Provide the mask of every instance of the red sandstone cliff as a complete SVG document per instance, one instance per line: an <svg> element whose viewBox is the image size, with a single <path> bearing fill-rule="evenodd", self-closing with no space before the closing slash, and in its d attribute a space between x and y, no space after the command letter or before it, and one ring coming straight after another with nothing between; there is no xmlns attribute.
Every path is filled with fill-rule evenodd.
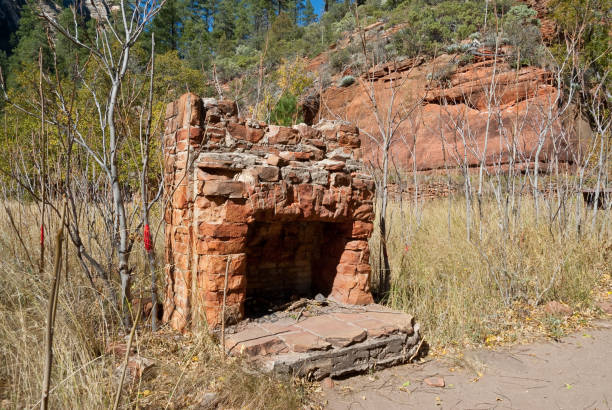
<svg viewBox="0 0 612 410"><path fill-rule="evenodd" d="M440 169L445 166L456 167L467 158L468 166L476 166L484 154L488 165L498 164L505 165L510 161L510 152L515 152L514 161L526 166L534 161L540 144L539 162L546 163L554 154L562 161L572 161L575 135L565 125L557 107L563 102L562 93L556 88L552 73L536 67L525 67L518 70L513 69L501 58L496 59L485 50L481 50L476 62L460 67L458 55L443 55L429 62L419 59L389 64L370 70L370 80L365 76L349 87L331 87L322 92L319 118L341 118L354 123L362 130L375 136L381 135L367 92L373 86L382 118L387 114L393 86L397 89L392 114L400 117L405 112L411 112L398 128L391 151L396 164L412 167L412 147L416 139L416 167L420 170ZM369 138L362 136L363 152L365 160L376 161L379 150Z"/></svg>

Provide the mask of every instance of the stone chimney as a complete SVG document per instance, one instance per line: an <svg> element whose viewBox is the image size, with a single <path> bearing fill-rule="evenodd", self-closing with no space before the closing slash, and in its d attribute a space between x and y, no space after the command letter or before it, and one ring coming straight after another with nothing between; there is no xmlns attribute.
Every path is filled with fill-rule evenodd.
<svg viewBox="0 0 612 410"><path fill-rule="evenodd" d="M319 293L345 304L372 304L369 286L370 275L368 239L372 233L374 182L362 168L358 128L345 123L326 121L312 127L301 124L290 128L237 118L236 104L232 101L201 98L193 94L186 94L167 107L163 144L166 205L165 260L166 294L163 319L178 331L205 325L215 327L221 323L225 288L225 322L231 324L256 313L265 304L287 302L296 297L312 297Z"/></svg>

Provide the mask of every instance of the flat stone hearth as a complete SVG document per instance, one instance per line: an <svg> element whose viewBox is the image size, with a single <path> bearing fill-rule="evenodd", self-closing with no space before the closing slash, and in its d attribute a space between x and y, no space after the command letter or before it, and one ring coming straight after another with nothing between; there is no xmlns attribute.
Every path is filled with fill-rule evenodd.
<svg viewBox="0 0 612 410"><path fill-rule="evenodd" d="M370 369L387 367L407 362L417 350L420 339L419 328L411 315L391 310L379 305L355 306L332 303L301 300L289 310L274 313L254 320L241 322L227 330L225 346L229 355L243 355L256 362L265 370L317 380L330 376L338 377L347 374L366 371Z"/></svg>

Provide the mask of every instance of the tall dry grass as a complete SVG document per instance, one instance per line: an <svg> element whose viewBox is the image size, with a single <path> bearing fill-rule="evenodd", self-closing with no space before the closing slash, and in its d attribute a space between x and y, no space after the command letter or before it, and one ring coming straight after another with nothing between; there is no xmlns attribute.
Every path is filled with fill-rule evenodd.
<svg viewBox="0 0 612 410"><path fill-rule="evenodd" d="M510 341L523 337L532 315L548 301L556 300L567 304L576 312L592 311L596 286L612 275L612 232L609 215L601 210L593 231L590 223L583 223L581 235L574 227L576 221L566 220L563 227L551 226L542 215L536 223L533 201L529 196L522 199L520 214L507 228L502 225L503 216L491 197L483 205L482 237L478 235L478 218L473 222L471 239L467 241L465 209L465 201L459 198L434 200L421 203L417 214L412 205L395 202L390 210L391 230L387 243L391 257L392 291L386 296L390 306L412 313L424 327L425 337L434 346L481 344L492 336L502 334ZM379 266L379 238L376 231L371 241L373 268L375 273ZM587 217L593 211L585 210Z"/></svg>
<svg viewBox="0 0 612 410"><path fill-rule="evenodd" d="M224 359L217 341L205 334L179 335L165 327L155 334L150 332L150 322L145 322L139 327L134 344L138 355L155 363L146 377L127 386L122 399L122 408L146 407L151 408L184 408L201 404L206 392L214 394L214 402L226 407L279 409L300 408L306 399L307 386L296 380L281 380L273 376L261 374L238 359ZM14 229L4 209L0 207L0 342L0 408L35 408L40 399L44 365L46 315L51 282L51 252L47 252L47 271L41 275L30 265L29 258L37 265L40 211L35 205L12 202L7 204L19 233ZM106 297L103 286L95 281L95 289L85 277L70 244L67 276L62 271L53 349L54 357L49 408L89 409L110 408L118 382L114 374L124 358L105 352L112 342L125 343L127 334L122 327L119 313ZM138 242L131 259L135 274L134 294L147 296L145 289L149 289L149 279L144 273L143 245ZM57 221L48 218L47 239L52 240ZM163 256L161 234L156 241L156 253ZM113 272L114 287L119 288L117 273ZM24 248L18 236L24 241Z"/></svg>
<svg viewBox="0 0 612 410"><path fill-rule="evenodd" d="M29 265L27 252L33 260L38 254L36 209L12 203L7 205L10 209L26 249L21 246L20 241L4 210L0 219L0 307L0 402L2 408L28 408L35 407L40 397L44 365L46 315L51 283L50 254L47 263L48 270L41 275ZM100 306L96 291L83 280L80 272L71 270L68 278L62 273L54 342L54 365L49 406L53 408L63 408L67 405L73 408L93 408L108 407L110 400L108 392L113 390L113 382L109 375L110 358L103 355L106 341L115 330ZM70 264L75 267L76 263L73 259Z"/></svg>

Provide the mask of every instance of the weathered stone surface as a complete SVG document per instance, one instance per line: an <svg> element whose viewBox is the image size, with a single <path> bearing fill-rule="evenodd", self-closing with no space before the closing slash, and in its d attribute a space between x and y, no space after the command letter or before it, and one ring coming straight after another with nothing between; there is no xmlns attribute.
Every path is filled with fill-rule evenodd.
<svg viewBox="0 0 612 410"><path fill-rule="evenodd" d="M318 336L328 342L337 347L345 347L355 343L363 341L367 336L366 331L349 323L333 320L327 317L311 317L302 322L300 322L298 326Z"/></svg>
<svg viewBox="0 0 612 410"><path fill-rule="evenodd" d="M298 130L288 127L281 126L275 125L270 125L268 131L266 135L269 144L297 144L299 141L299 134Z"/></svg>
<svg viewBox="0 0 612 410"><path fill-rule="evenodd" d="M227 336L225 344L227 351L232 354L243 354L249 356L263 356L275 353L286 351L287 347L281 339L260 328L252 328L237 334Z"/></svg>
<svg viewBox="0 0 612 410"><path fill-rule="evenodd" d="M315 169L310 172L313 184L323 185L325 186L329 184L329 172L325 170Z"/></svg>
<svg viewBox="0 0 612 410"><path fill-rule="evenodd" d="M351 179L350 175L343 173L332 173L330 179L332 188L333 187L337 187L350 186L351 180Z"/></svg>
<svg viewBox="0 0 612 410"><path fill-rule="evenodd" d="M260 323L257 325L272 334L279 335L292 332L293 333L300 332L303 330L296 326L296 321L291 318L286 318L273 322L268 322Z"/></svg>
<svg viewBox="0 0 612 410"><path fill-rule="evenodd" d="M244 196L245 190L244 183L239 181L223 180L210 180L212 181L207 181L204 185L202 192L203 195L218 196L226 196L232 198L240 198Z"/></svg>
<svg viewBox="0 0 612 410"><path fill-rule="evenodd" d="M327 153L326 156L328 159L338 161L345 161L352 158L352 152L350 149L344 148L337 148L332 151Z"/></svg>
<svg viewBox="0 0 612 410"><path fill-rule="evenodd" d="M364 328L367 332L368 338L377 338L387 336L398 332L399 330L397 326L373 319L367 319L355 322L354 323L355 325Z"/></svg>
<svg viewBox="0 0 612 410"><path fill-rule="evenodd" d="M239 155L227 153L204 152L199 155L197 162L197 166L201 168L220 169L235 169L237 170L245 168L248 163L254 161L249 158L249 161L245 161L245 157Z"/></svg>
<svg viewBox="0 0 612 410"><path fill-rule="evenodd" d="M291 351L298 353L319 350L326 350L331 347L330 343L311 333L302 331L304 332L286 333L281 335L280 337L285 343Z"/></svg>
<svg viewBox="0 0 612 410"><path fill-rule="evenodd" d="M231 336L232 342L225 345L230 355L242 355L253 358L266 370L318 380L328 377L338 377L349 373L360 372L376 367L380 368L406 362L417 350L420 338L418 323L410 335L403 332L391 322L372 319L369 315L369 311L348 308L342 309L343 313L325 312L319 315L296 321L287 317L276 321L257 323L252 322L240 327L237 333ZM304 327L309 327L327 335L350 334L346 339L354 339L356 334L352 327L358 327L360 323L372 330L365 336L361 336L349 343L335 344L327 342L324 336ZM390 315L398 313L378 305L371 305L372 312ZM278 344L277 338L283 341L284 346ZM254 353L263 354L255 358Z"/></svg>
<svg viewBox="0 0 612 410"><path fill-rule="evenodd" d="M274 182L279 180L279 168L274 166L256 166L249 169L252 174L260 181L267 182Z"/></svg>
<svg viewBox="0 0 612 410"><path fill-rule="evenodd" d="M346 164L345 162L335 160L327 159L321 161L317 163L317 165L329 171L341 171L345 168Z"/></svg>
<svg viewBox="0 0 612 410"><path fill-rule="evenodd" d="M206 98L200 99L190 94L168 105L163 139L165 192L168 205L164 213L166 227L166 299L163 319L179 330L201 325L205 319L211 328L220 325L225 272L228 268L228 278L226 319L229 324L244 318L246 299L265 300L307 295L313 292L324 292L323 297L350 304L372 304L369 286L369 250L366 242L372 231L373 210L372 203L374 185L371 177L363 173L358 144L358 128L341 122L325 121L314 127L305 126L283 127L238 118L235 103ZM389 329L376 327L373 321L362 326L347 325L355 334L344 334L330 341L302 340L299 349L325 348L326 343L356 343L369 332L387 334ZM244 348L254 352L270 352L279 347L278 340L271 336L262 344L252 343ZM288 325L286 333L300 334L307 339L308 330Z"/></svg>
<svg viewBox="0 0 612 410"><path fill-rule="evenodd" d="M439 388L445 387L445 380L441 377L431 377L423 379L424 383L429 386L436 387L441 387Z"/></svg>
<svg viewBox="0 0 612 410"><path fill-rule="evenodd" d="M242 238L246 236L247 231L248 227L247 224L224 223L215 224L203 222L198 225L198 233L204 236L218 238Z"/></svg>
<svg viewBox="0 0 612 410"><path fill-rule="evenodd" d="M283 181L284 180L294 184L306 183L310 181L310 173L308 169L306 168L293 167L289 166L281 169Z"/></svg>
<svg viewBox="0 0 612 410"><path fill-rule="evenodd" d="M264 131L259 128L255 128L232 122L230 122L227 127L228 132L232 137L237 139L244 140L254 143L259 142L264 136Z"/></svg>
<svg viewBox="0 0 612 410"><path fill-rule="evenodd" d="M458 54L443 54L427 62L422 59L407 59L378 66L370 72L375 95L387 95L391 78L397 86L393 112L398 114L406 112L406 101L415 102L407 116L394 133L398 137L389 149L398 167L425 171L459 166L465 157L471 167L478 164L486 144L488 153L486 157L487 165L494 165L501 161L502 165L507 165L512 157L512 147L518 147L518 156L530 158L539 144L542 125L558 114L555 96L559 91L550 71L537 67L514 68L508 54L496 59L494 49L480 48L474 62L466 65L457 64ZM381 143L365 136L366 132L375 138L380 136L379 126L367 92L363 87L329 88L320 95L323 101L318 114L320 118L341 116L360 126L362 150L365 160L376 162L381 158ZM579 132L557 119L544 139L542 150L546 157L571 162L579 150ZM352 148L355 141L353 132L336 128L331 120L317 126L329 141L335 140L344 147ZM540 16L549 1L523 0L536 8ZM457 128L469 131L470 137L467 142L449 137L458 133ZM554 32L554 25L545 19L541 27L545 38ZM492 113L497 116L500 127L494 131L487 125ZM436 81L434 76L441 71L449 72L444 80ZM568 142L561 149L556 142L560 138ZM524 125L517 135L515 127L518 121ZM496 94L491 105L488 98L492 91ZM516 144L506 143L507 139L516 138ZM417 143L413 148L413 136ZM356 148L352 149L357 159Z"/></svg>
<svg viewBox="0 0 612 410"><path fill-rule="evenodd" d="M177 115L180 128L186 128L190 126L199 126L202 122L203 118L203 107L201 99L196 95L192 93L187 93L180 97L177 105L178 110Z"/></svg>
<svg viewBox="0 0 612 410"><path fill-rule="evenodd" d="M267 163L272 166L276 166L275 167L280 165L282 161L280 157L274 154L270 154L267 159Z"/></svg>
<svg viewBox="0 0 612 410"><path fill-rule="evenodd" d="M391 324L397 327L401 332L411 335L413 332L414 317L408 314L395 312L368 312L367 315L370 318L375 319L381 322Z"/></svg>
<svg viewBox="0 0 612 410"><path fill-rule="evenodd" d="M335 384L332 378L330 377L326 377L321 383L322 386L326 389L333 389L335 386Z"/></svg>
<svg viewBox="0 0 612 410"><path fill-rule="evenodd" d="M235 101L231 100L219 100L217 104L218 107L222 114L227 115L225 116L232 117L237 116L237 106Z"/></svg>

